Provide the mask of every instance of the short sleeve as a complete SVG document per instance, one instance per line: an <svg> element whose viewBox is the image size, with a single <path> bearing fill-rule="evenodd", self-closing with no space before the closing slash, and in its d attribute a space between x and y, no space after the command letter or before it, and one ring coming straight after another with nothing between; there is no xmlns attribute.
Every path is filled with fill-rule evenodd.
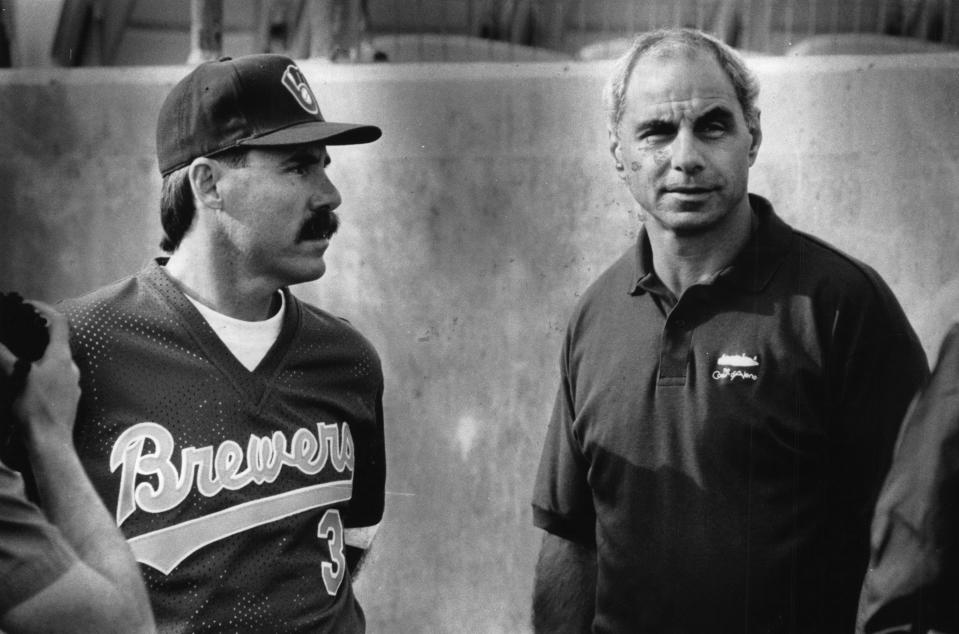
<svg viewBox="0 0 959 634"><path fill-rule="evenodd" d="M546 436L535 483L532 505L534 525L560 537L581 543L591 545L595 543L595 513L590 486L587 479L588 463L572 431L575 414L575 407L568 368L569 338L561 359L561 379Z"/></svg>
<svg viewBox="0 0 959 634"><path fill-rule="evenodd" d="M385 503L386 460L385 455L384 427L382 398L383 390L381 381L375 395L375 417L372 425L364 427L364 432L353 437L355 466L352 497L347 515L344 519L345 528L355 528L373 526L379 523L383 515Z"/></svg>
<svg viewBox="0 0 959 634"><path fill-rule="evenodd" d="M18 474L0 463L0 615L5 613L53 583L78 560L58 530L46 520L41 510L27 500L23 493L23 480Z"/></svg>
<svg viewBox="0 0 959 634"><path fill-rule="evenodd" d="M832 378L841 387L838 400L838 420L842 423L843 438L848 448L847 460L851 486L857 480L861 491L855 498L866 505L858 511L867 523L882 482L889 468L896 439L907 409L929 376L928 362L921 345L896 298L881 279L869 268L875 289L869 295L847 305L836 326L838 345L833 365L841 370L841 374Z"/></svg>

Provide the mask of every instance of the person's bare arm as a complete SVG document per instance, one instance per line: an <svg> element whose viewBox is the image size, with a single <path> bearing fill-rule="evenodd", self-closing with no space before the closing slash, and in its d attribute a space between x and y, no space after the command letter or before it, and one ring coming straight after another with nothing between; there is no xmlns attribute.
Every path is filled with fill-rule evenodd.
<svg viewBox="0 0 959 634"><path fill-rule="evenodd" d="M358 577L359 571L371 548L376 534L380 525L368 526L370 527L347 528L344 530L345 550L346 563L351 575L354 580Z"/></svg>
<svg viewBox="0 0 959 634"><path fill-rule="evenodd" d="M72 360L68 343L68 326L64 317L45 304L32 302L48 322L50 342L43 358L33 364L20 397L15 401L13 410L35 477L42 507L48 519L55 525L78 556L79 561L53 583L0 616L0 628L10 632L149 632L155 630L147 594L136 562L122 534L115 525L84 471L73 446L72 433L79 395L79 373ZM6 375L11 373L16 358L0 344L0 368Z"/></svg>
<svg viewBox="0 0 959 634"><path fill-rule="evenodd" d="M544 535L535 571L533 599L533 631L539 633L590 632L595 610L596 582L596 549L548 533Z"/></svg>

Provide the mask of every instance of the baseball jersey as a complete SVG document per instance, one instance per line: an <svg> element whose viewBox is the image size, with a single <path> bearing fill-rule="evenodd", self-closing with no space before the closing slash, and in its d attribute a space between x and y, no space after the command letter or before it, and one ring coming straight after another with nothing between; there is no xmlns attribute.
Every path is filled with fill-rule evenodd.
<svg viewBox="0 0 959 634"><path fill-rule="evenodd" d="M377 525L384 507L385 462L382 411L383 378L379 359L371 344L345 321L300 301L284 288L286 308L279 337L263 360L250 372L230 352L165 271L160 258L137 275L61 305L70 322L73 354L81 373L82 395L75 432L76 448L94 484L126 536L143 573L160 632L363 632L365 617L354 595L344 553L344 528Z"/></svg>
<svg viewBox="0 0 959 634"><path fill-rule="evenodd" d="M869 512L888 464L902 414L927 372L925 356L896 299L874 271L822 242L788 227L762 198L750 196L758 227L733 263L708 282L692 286L676 299L655 274L646 234L588 289L571 318L562 355L561 382L546 438L533 498L534 520L537 526L568 539L596 546L598 575L594 629L599 632L804 632L820 634L853 631L859 589L867 560Z"/></svg>
<svg viewBox="0 0 959 634"><path fill-rule="evenodd" d="M0 463L0 616L56 581L78 560L56 527L49 523L41 510L29 501L25 494L23 481L19 474Z"/></svg>

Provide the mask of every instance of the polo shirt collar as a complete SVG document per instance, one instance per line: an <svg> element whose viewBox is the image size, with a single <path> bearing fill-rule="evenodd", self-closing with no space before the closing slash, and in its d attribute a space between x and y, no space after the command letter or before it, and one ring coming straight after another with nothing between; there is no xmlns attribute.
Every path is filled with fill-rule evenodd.
<svg viewBox="0 0 959 634"><path fill-rule="evenodd" d="M756 226L749 240L730 265L721 271L715 278L715 282L732 285L754 293L762 290L769 282L785 258L793 240L793 233L789 226L777 216L768 200L755 194L749 194L750 205L757 220ZM636 280L629 292L632 296L644 293L662 294L666 288L653 269L651 248L645 227L641 227L635 251Z"/></svg>
<svg viewBox="0 0 959 634"><path fill-rule="evenodd" d="M640 230L635 251L636 257L635 261L637 272L636 280L633 286L629 291L631 295L639 295L647 292L656 295L666 295L671 296L671 294L653 270L652 257L652 251L645 225Z"/></svg>

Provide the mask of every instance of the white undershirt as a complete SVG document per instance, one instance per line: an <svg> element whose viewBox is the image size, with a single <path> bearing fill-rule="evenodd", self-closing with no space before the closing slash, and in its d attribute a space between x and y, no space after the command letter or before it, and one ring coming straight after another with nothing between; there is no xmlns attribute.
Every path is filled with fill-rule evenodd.
<svg viewBox="0 0 959 634"><path fill-rule="evenodd" d="M281 291L281 306L275 315L263 321L246 321L233 318L216 311L187 296L230 351L248 370L252 371L263 359L276 340L280 332L285 305L285 299ZM379 527L379 524L373 526L348 528L344 532L344 540L347 545L366 550L370 547Z"/></svg>
<svg viewBox="0 0 959 634"><path fill-rule="evenodd" d="M222 314L206 306L187 296L200 313L234 356L250 371L254 370L266 355L278 337L281 329L286 300L280 291L281 306L275 315L263 321L245 321Z"/></svg>

